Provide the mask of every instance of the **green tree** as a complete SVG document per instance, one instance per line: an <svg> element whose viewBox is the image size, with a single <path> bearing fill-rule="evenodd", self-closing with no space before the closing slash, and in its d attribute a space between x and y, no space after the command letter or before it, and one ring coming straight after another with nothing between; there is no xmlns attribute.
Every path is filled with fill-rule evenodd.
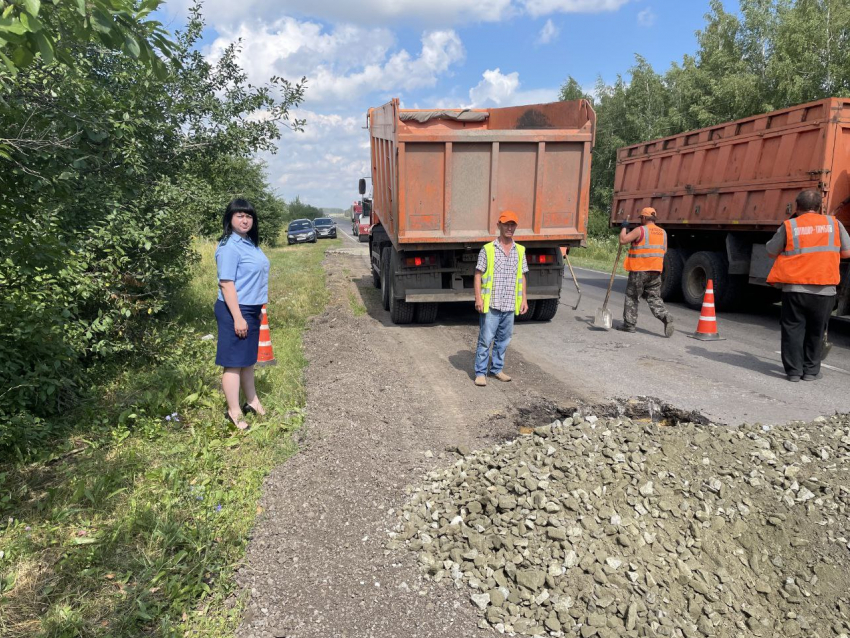
<svg viewBox="0 0 850 638"><path fill-rule="evenodd" d="M0 0L0 58L12 74L28 66L37 58L48 64L55 58L65 65L74 65L76 48L94 43L113 51L120 51L152 68L161 78L168 72L159 54L172 57L174 44L160 23L148 16L162 4L162 0L145 0L139 4L131 0L19 0Z"/></svg>
<svg viewBox="0 0 850 638"><path fill-rule="evenodd" d="M559 93L559 100L566 101L581 99L585 99L592 102L592 98L584 92L577 80L569 75L567 81L562 86Z"/></svg>
<svg viewBox="0 0 850 638"><path fill-rule="evenodd" d="M294 200L288 203L288 216L290 220L295 219L313 219L324 216L323 211L317 207L302 202L300 196L296 196Z"/></svg>
<svg viewBox="0 0 850 638"><path fill-rule="evenodd" d="M778 108L814 100L829 96L850 96L850 4L843 0L799 0L779 9L773 54L767 65L768 72L774 84L775 101Z"/></svg>

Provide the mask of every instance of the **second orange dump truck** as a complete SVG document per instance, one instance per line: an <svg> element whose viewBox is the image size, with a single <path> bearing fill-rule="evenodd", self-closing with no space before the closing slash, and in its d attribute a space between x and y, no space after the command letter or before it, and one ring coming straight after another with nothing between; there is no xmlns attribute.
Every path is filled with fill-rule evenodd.
<svg viewBox="0 0 850 638"><path fill-rule="evenodd" d="M519 319L551 320L557 311L562 281L563 260L559 246L583 246L586 239L591 157L595 131L595 113L587 101L581 100L505 108L418 110L401 109L397 98L383 106L369 110L373 212L369 246L374 286L381 288L383 303L394 323L433 322L440 302L474 301L473 276L480 247L498 235L497 220L502 211L513 210L520 220L515 239L527 247L529 312ZM366 181L361 179L360 193L366 193Z"/></svg>
<svg viewBox="0 0 850 638"><path fill-rule="evenodd" d="M613 227L626 217L636 222L638 211L646 205L656 208L659 223L668 233L669 246L662 276L662 295L665 299L680 295L693 307L701 305L708 278L713 280L717 307L729 306L757 291L748 284L764 284L773 262L764 246L781 224L793 214L796 195L804 189L817 189L824 197L823 213L836 216L846 227L850 222L850 98L829 98L618 149L613 201L610 222ZM836 315L850 315L850 261L842 263Z"/></svg>

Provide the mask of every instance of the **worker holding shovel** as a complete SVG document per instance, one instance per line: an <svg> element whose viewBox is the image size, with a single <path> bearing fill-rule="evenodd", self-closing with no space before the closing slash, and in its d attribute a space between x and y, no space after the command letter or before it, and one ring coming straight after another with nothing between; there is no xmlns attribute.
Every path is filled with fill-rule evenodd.
<svg viewBox="0 0 850 638"><path fill-rule="evenodd" d="M670 338L674 332L673 320L666 308L660 296L662 270L664 257L667 249L667 233L655 224L656 212L654 208L646 207L639 212L640 226L630 230L628 219L622 221L619 242L621 246L630 245L624 266L629 273L626 291L623 323L616 328L624 332L635 332L638 313L638 304L640 297L646 300L653 315L664 323L664 335Z"/></svg>

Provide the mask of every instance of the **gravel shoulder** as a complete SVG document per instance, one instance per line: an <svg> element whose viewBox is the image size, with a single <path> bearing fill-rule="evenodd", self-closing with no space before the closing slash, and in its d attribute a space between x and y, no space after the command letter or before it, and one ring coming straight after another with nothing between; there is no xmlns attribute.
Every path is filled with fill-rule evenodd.
<svg viewBox="0 0 850 638"><path fill-rule="evenodd" d="M413 553L386 550L389 531L397 524L407 488L435 467L451 465L458 457L455 450L476 449L514 437L519 417L542 424L572 410L571 390L508 348L506 369L515 379L507 384L492 380L486 389L473 386L471 369L477 329L475 325L390 326L377 292L372 287L365 255L354 247L328 253L325 263L331 300L325 313L315 319L305 335L308 397L301 452L268 476L261 504L263 509L238 576L239 585L249 591L249 602L237 635L244 638L475 636L491 636L491 630L478 629L479 617L462 593L447 585L424 580ZM362 302L368 312L357 317L352 310L351 298ZM559 406L544 397L560 397Z"/></svg>

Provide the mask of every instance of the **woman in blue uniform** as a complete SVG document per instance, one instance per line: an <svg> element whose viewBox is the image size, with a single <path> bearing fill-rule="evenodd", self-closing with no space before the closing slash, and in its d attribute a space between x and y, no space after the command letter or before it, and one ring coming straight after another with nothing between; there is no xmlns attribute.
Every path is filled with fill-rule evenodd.
<svg viewBox="0 0 850 638"><path fill-rule="evenodd" d="M263 415L265 411L257 395L254 380L254 366L257 361L262 308L268 301L268 281L270 262L259 247L258 220L253 206L245 199L235 199L227 205L223 218L223 234L215 254L220 292L215 307L218 332L216 364L223 367L222 387L227 401L226 418L239 429L247 429L248 425L243 419L243 412L252 412ZM241 388L246 402L240 407L239 394Z"/></svg>

